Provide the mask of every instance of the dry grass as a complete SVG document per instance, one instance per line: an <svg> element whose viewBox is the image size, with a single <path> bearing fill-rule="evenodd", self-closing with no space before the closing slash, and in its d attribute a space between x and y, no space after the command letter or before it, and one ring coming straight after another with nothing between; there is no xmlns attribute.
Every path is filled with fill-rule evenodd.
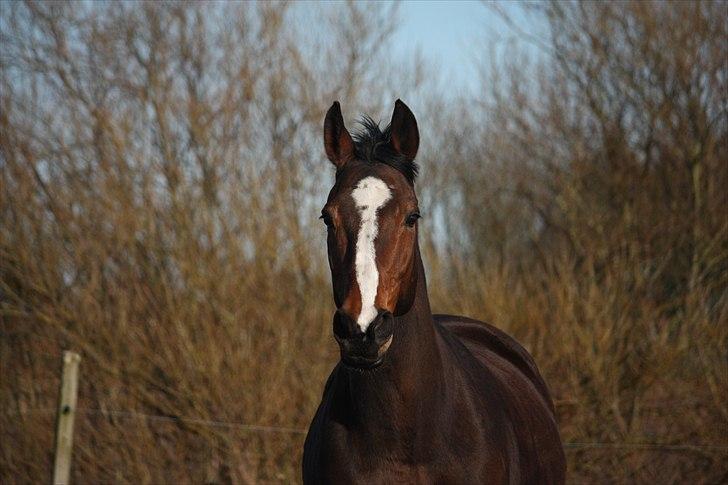
<svg viewBox="0 0 728 485"><path fill-rule="evenodd" d="M505 62L490 70L480 101L444 101L422 82L422 66L388 63L386 47L394 16L357 4L318 9L330 37L305 35L292 19L291 6L272 4L202 8L189 4L74 5L29 3L2 5L0 47L0 403L0 482L34 483L48 479L61 349L74 349L83 355L72 480L77 483L298 482L303 434L226 425L234 422L305 430L318 402L325 378L338 357L329 324L333 308L324 250L324 231L315 220L331 177L320 146L321 115L332 99L340 97L350 112L386 113L378 100L426 94L429 101L415 107L423 132L421 203L426 215L421 230L434 310L481 317L512 333L532 351L553 392L567 449L571 483L719 483L728 480L728 213L728 152L726 26L720 3L540 4L552 28L543 62L530 68ZM380 92L386 84L403 87L394 94ZM157 419L127 413L192 419Z"/></svg>

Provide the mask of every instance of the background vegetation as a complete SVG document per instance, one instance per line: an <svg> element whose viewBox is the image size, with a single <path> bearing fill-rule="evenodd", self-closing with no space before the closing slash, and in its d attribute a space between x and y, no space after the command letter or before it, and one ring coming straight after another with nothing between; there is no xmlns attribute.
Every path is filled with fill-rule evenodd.
<svg viewBox="0 0 728 485"><path fill-rule="evenodd" d="M337 98L351 117L362 111L387 120L395 97L406 99L419 118L423 142L418 190L425 216L420 227L434 309L486 319L516 336L533 354L554 394L573 483L726 483L728 477L728 30L725 2L543 3L528 8L548 26L545 36L516 30L540 49L538 58L484 43L481 88L472 97L451 96L422 59L392 59L389 42L398 20L393 8L363 4L128 4L2 3L0 24L0 482L37 483L49 477L61 349L76 349L83 357L72 479L77 483L298 482L303 433L319 401L324 380L338 357L329 322L333 311L322 226L316 219L333 176L320 142L323 112Z"/></svg>

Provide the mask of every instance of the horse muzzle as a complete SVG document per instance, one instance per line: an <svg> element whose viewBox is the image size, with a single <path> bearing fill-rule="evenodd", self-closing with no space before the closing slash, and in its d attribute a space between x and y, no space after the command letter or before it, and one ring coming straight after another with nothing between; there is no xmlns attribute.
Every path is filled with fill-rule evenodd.
<svg viewBox="0 0 728 485"><path fill-rule="evenodd" d="M375 318L363 332L359 326L351 317L341 310L337 310L333 319L334 336L340 348L341 360L346 366L362 369L370 369L380 365L393 340L394 320L393 316L389 311L380 310Z"/></svg>

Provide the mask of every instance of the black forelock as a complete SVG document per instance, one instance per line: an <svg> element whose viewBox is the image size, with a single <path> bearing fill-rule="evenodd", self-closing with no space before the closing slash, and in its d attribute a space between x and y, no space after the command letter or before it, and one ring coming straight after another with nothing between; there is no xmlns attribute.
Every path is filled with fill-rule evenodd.
<svg viewBox="0 0 728 485"><path fill-rule="evenodd" d="M394 150L391 144L391 125L387 125L383 130L380 129L379 124L370 117L365 115L359 122L361 129L353 135L355 152L356 158L369 163L382 163L391 166L399 171L413 184L418 172L418 165L412 160Z"/></svg>

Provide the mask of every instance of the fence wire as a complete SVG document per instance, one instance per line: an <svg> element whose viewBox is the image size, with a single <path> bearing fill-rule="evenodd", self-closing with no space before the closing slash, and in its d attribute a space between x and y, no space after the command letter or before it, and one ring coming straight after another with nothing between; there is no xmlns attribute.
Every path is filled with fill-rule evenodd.
<svg viewBox="0 0 728 485"><path fill-rule="evenodd" d="M76 414L95 415L126 419L136 419L160 422L167 422L241 430L253 432L292 434L293 435L305 435L308 430L289 426L281 426L245 423L215 419L209 419L163 415L142 413L133 411L108 410L93 408L76 408ZM706 444L674 443L620 442L567 442L562 445L568 450L591 449L629 449L653 451L715 451L728 453L728 445ZM57 413L57 408L37 408L15 413L2 413L7 417L19 417L27 415ZM49 353L37 352L50 357L58 357Z"/></svg>
<svg viewBox="0 0 728 485"><path fill-rule="evenodd" d="M305 435L307 430L300 428L281 426L253 424L211 419L158 415L129 411L122 411L87 408L77 408L76 412L80 414L132 419L142 419L160 422L172 422L205 426L245 430L245 431ZM728 453L728 445L704 444L668 443L624 442L566 442L563 446L567 449L632 449L654 451L715 451ZM56 408L45 408L41 409L27 410L21 413L6 414L6 416L12 416L16 417L24 415L55 413Z"/></svg>
<svg viewBox="0 0 728 485"><path fill-rule="evenodd" d="M80 414L135 419L145 419L150 421L167 422L172 422L214 427L239 429L243 430L264 432L298 434L306 434L308 430L292 427L254 424L208 419L150 414L130 411L124 411L108 410L89 408L76 408L75 413ZM44 408L40 409L27 410L20 413L6 413L6 416L11 416L16 417L25 415L40 414L49 414L58 411L54 408Z"/></svg>

